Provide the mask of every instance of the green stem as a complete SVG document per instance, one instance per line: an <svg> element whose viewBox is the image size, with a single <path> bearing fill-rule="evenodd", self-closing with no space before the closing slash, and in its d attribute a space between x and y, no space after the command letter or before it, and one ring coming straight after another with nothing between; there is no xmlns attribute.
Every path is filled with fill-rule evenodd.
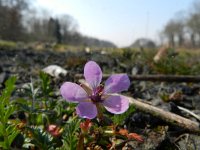
<svg viewBox="0 0 200 150"><path fill-rule="evenodd" d="M97 111L97 117L101 122L103 120L103 116L102 107L99 103L96 103Z"/></svg>

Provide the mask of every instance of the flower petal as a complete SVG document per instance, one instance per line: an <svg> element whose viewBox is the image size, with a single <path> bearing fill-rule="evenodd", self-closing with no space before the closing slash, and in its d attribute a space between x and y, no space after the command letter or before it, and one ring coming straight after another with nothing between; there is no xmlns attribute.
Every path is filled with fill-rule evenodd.
<svg viewBox="0 0 200 150"><path fill-rule="evenodd" d="M70 82L66 82L61 86L60 90L62 97L68 101L73 102L78 102L88 99L88 96L86 92L82 87L77 84Z"/></svg>
<svg viewBox="0 0 200 150"><path fill-rule="evenodd" d="M95 105L96 104L94 104L90 102L81 102L81 104L80 102L76 108L76 112L80 117L85 118L92 119L96 117L97 115L97 109Z"/></svg>
<svg viewBox="0 0 200 150"><path fill-rule="evenodd" d="M108 111L115 114L120 114L125 112L129 107L129 101L127 97L121 95L117 95L115 96L110 96L106 99L103 102L103 104Z"/></svg>
<svg viewBox="0 0 200 150"><path fill-rule="evenodd" d="M108 94L109 93L117 93L128 89L130 85L130 81L128 76L126 75L128 74L114 74L116 75L112 75L106 80L105 84L104 93Z"/></svg>
<svg viewBox="0 0 200 150"><path fill-rule="evenodd" d="M88 83L89 83L93 90L94 89L100 84L100 83L102 79L102 73L101 69L97 63L93 61L88 61L90 62L87 62L84 68L84 76L87 82Z"/></svg>

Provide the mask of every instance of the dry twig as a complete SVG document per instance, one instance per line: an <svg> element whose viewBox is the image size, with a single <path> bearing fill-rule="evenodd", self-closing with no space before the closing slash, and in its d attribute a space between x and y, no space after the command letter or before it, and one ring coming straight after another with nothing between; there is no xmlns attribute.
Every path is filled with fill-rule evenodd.
<svg viewBox="0 0 200 150"><path fill-rule="evenodd" d="M174 82L200 82L200 76L184 75L129 75L130 80L133 81L135 80L140 81L157 81ZM83 75L81 74L76 74L75 77L77 79L83 78ZM111 75L105 74L103 76L104 80L105 79L109 77Z"/></svg>
<svg viewBox="0 0 200 150"><path fill-rule="evenodd" d="M187 109L180 106L177 106L179 109L189 114L195 118L200 121L200 116L199 116L191 111Z"/></svg>
<svg viewBox="0 0 200 150"><path fill-rule="evenodd" d="M200 132L199 123L195 122L183 117L173 113L166 111L165 111L161 109L151 105L135 99L130 97L129 98L130 103L136 107L138 109L147 113L149 113L154 116L158 117L166 122L171 124L176 125L185 129L192 132Z"/></svg>

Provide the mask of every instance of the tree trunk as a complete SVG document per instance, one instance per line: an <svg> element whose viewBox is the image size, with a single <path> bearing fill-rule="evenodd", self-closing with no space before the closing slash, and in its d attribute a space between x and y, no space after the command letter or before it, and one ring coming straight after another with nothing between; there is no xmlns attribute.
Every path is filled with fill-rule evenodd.
<svg viewBox="0 0 200 150"><path fill-rule="evenodd" d="M200 32L198 32L198 37L199 35L198 40L198 48L200 48Z"/></svg>
<svg viewBox="0 0 200 150"><path fill-rule="evenodd" d="M169 38L169 45L172 47L176 46L175 45L174 39L174 35L172 33Z"/></svg>
<svg viewBox="0 0 200 150"><path fill-rule="evenodd" d="M184 40L183 35L181 34L179 34L179 47L183 46Z"/></svg>
<svg viewBox="0 0 200 150"><path fill-rule="evenodd" d="M195 48L195 37L193 32L190 37L191 41L192 47Z"/></svg>

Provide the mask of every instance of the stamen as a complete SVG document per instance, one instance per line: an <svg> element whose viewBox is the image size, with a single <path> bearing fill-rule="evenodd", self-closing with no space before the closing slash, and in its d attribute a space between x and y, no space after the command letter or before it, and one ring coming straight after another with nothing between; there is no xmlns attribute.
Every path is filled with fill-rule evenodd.
<svg viewBox="0 0 200 150"><path fill-rule="evenodd" d="M97 94L102 95L104 87L101 83L95 90L95 94Z"/></svg>
<svg viewBox="0 0 200 150"><path fill-rule="evenodd" d="M90 95L91 100L95 103L102 102L102 98L101 97L103 93L104 86L102 84L100 85L95 89L94 90L92 94L93 95Z"/></svg>
<svg viewBox="0 0 200 150"><path fill-rule="evenodd" d="M88 95L92 95L92 89L84 83L81 83L80 86L85 90Z"/></svg>
<svg viewBox="0 0 200 150"><path fill-rule="evenodd" d="M91 99L87 99L82 101L80 102L92 102Z"/></svg>

